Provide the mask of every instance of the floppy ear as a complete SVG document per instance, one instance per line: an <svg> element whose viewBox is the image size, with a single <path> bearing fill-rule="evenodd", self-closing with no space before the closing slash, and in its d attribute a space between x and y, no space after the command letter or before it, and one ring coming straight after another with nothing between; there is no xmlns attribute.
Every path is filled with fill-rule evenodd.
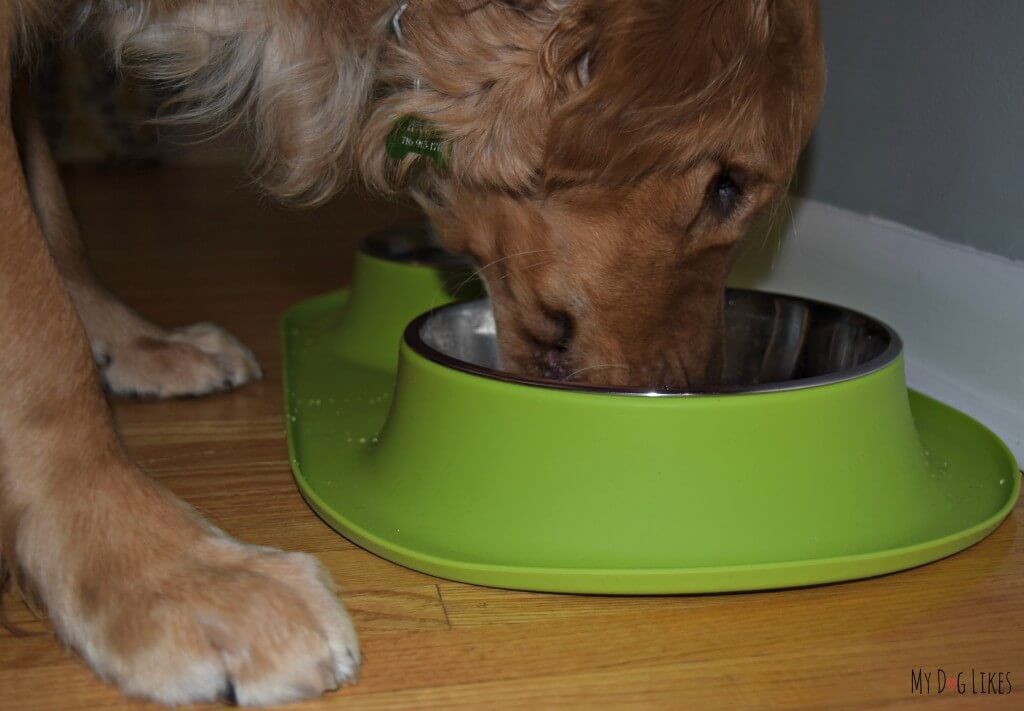
<svg viewBox="0 0 1024 711"><path fill-rule="evenodd" d="M794 84L800 87L798 112L800 133L799 146L803 147L809 140L820 111L826 82L826 68L820 23L820 8L818 0L765 0L770 10L774 11L774 28L780 33L779 42L787 44L793 58Z"/></svg>
<svg viewBox="0 0 1024 711"><path fill-rule="evenodd" d="M364 121L358 154L363 179L380 191L461 184L522 194L536 190L550 114L560 102L563 85L577 81L574 61L581 55L569 46L577 37L565 28L552 31L562 16L562 0L436 0L430 3L411 3L407 15L409 31L402 46L388 45L382 54L378 86L381 92ZM384 148L389 133L409 114L427 119L446 140L447 159L442 179L432 159L410 153L400 160L388 160Z"/></svg>
<svg viewBox="0 0 1024 711"><path fill-rule="evenodd" d="M119 64L168 87L172 93L170 122L192 122L224 128L241 123L255 138L254 164L262 184L279 197L304 204L319 203L332 195L351 171L350 145L369 95L373 76L372 49L365 38L380 35L366 30L375 21L354 3L294 2L222 2L218 0L188 0L166 3L95 0L87 5L88 20L99 24L109 39Z"/></svg>

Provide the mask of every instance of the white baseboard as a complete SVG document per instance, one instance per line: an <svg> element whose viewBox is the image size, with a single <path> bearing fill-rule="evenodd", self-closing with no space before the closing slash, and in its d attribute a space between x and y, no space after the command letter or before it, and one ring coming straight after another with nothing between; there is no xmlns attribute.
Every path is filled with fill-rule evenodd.
<svg viewBox="0 0 1024 711"><path fill-rule="evenodd" d="M1024 264L954 244L889 221L855 213L812 200L794 198L792 218L787 225L773 231L760 227L741 246L731 280L733 285L788 293L837 303L879 318L894 328L904 340L909 386L968 413L998 434L1024 465Z"/></svg>

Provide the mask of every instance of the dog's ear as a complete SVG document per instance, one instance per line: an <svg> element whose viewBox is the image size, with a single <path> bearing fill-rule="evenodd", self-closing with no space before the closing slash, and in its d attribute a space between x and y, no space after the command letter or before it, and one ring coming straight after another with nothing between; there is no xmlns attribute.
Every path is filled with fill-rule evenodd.
<svg viewBox="0 0 1024 711"><path fill-rule="evenodd" d="M172 97L165 119L170 122L196 122L206 129L240 125L255 137L257 175L269 191L284 199L305 205L324 201L347 179L351 164L350 144L371 89L374 68L365 58L372 53L365 25L371 21L355 3L268 2L217 2L213 0L187 0L165 3L130 3L95 0L88 4L87 21L108 37L119 65L162 84Z"/></svg>
<svg viewBox="0 0 1024 711"><path fill-rule="evenodd" d="M365 121L358 152L362 176L373 188L383 191L415 189L430 185L461 185L527 195L538 189L547 127L551 114L586 74L576 71L586 47L570 23L557 26L567 15L560 0L438 0L432 3L412 4L405 16L408 29L403 46L389 45L383 53L379 77L380 97L374 101ZM410 153L400 160L390 160L384 150L387 138L404 116L419 115L435 127L446 143L446 167L438 169L432 159Z"/></svg>

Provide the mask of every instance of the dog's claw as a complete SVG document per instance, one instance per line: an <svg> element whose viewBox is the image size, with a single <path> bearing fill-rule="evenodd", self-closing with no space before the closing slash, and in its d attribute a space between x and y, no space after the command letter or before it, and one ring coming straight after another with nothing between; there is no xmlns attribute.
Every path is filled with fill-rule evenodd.
<svg viewBox="0 0 1024 711"><path fill-rule="evenodd" d="M231 706L237 706L238 704L236 691L232 681L228 680L223 696L224 703Z"/></svg>

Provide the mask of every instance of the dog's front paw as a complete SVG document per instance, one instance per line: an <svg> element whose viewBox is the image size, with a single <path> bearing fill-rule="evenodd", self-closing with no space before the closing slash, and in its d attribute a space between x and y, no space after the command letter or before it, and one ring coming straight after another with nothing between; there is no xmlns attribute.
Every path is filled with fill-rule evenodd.
<svg viewBox="0 0 1024 711"><path fill-rule="evenodd" d="M356 678L360 661L356 635L345 610L334 595L331 581L315 559L310 556L242 545L228 538L208 539L173 564L141 572L142 580L97 581L92 590L103 597L84 624L66 629L66 636L100 675L119 686L125 693L171 705L221 700L248 706L273 705L320 695Z"/></svg>
<svg viewBox="0 0 1024 711"><path fill-rule="evenodd" d="M112 344L96 351L96 359L108 390L119 395L160 398L201 395L230 389L263 376L254 355L233 336L214 324L199 323L190 326L153 335L141 335Z"/></svg>

